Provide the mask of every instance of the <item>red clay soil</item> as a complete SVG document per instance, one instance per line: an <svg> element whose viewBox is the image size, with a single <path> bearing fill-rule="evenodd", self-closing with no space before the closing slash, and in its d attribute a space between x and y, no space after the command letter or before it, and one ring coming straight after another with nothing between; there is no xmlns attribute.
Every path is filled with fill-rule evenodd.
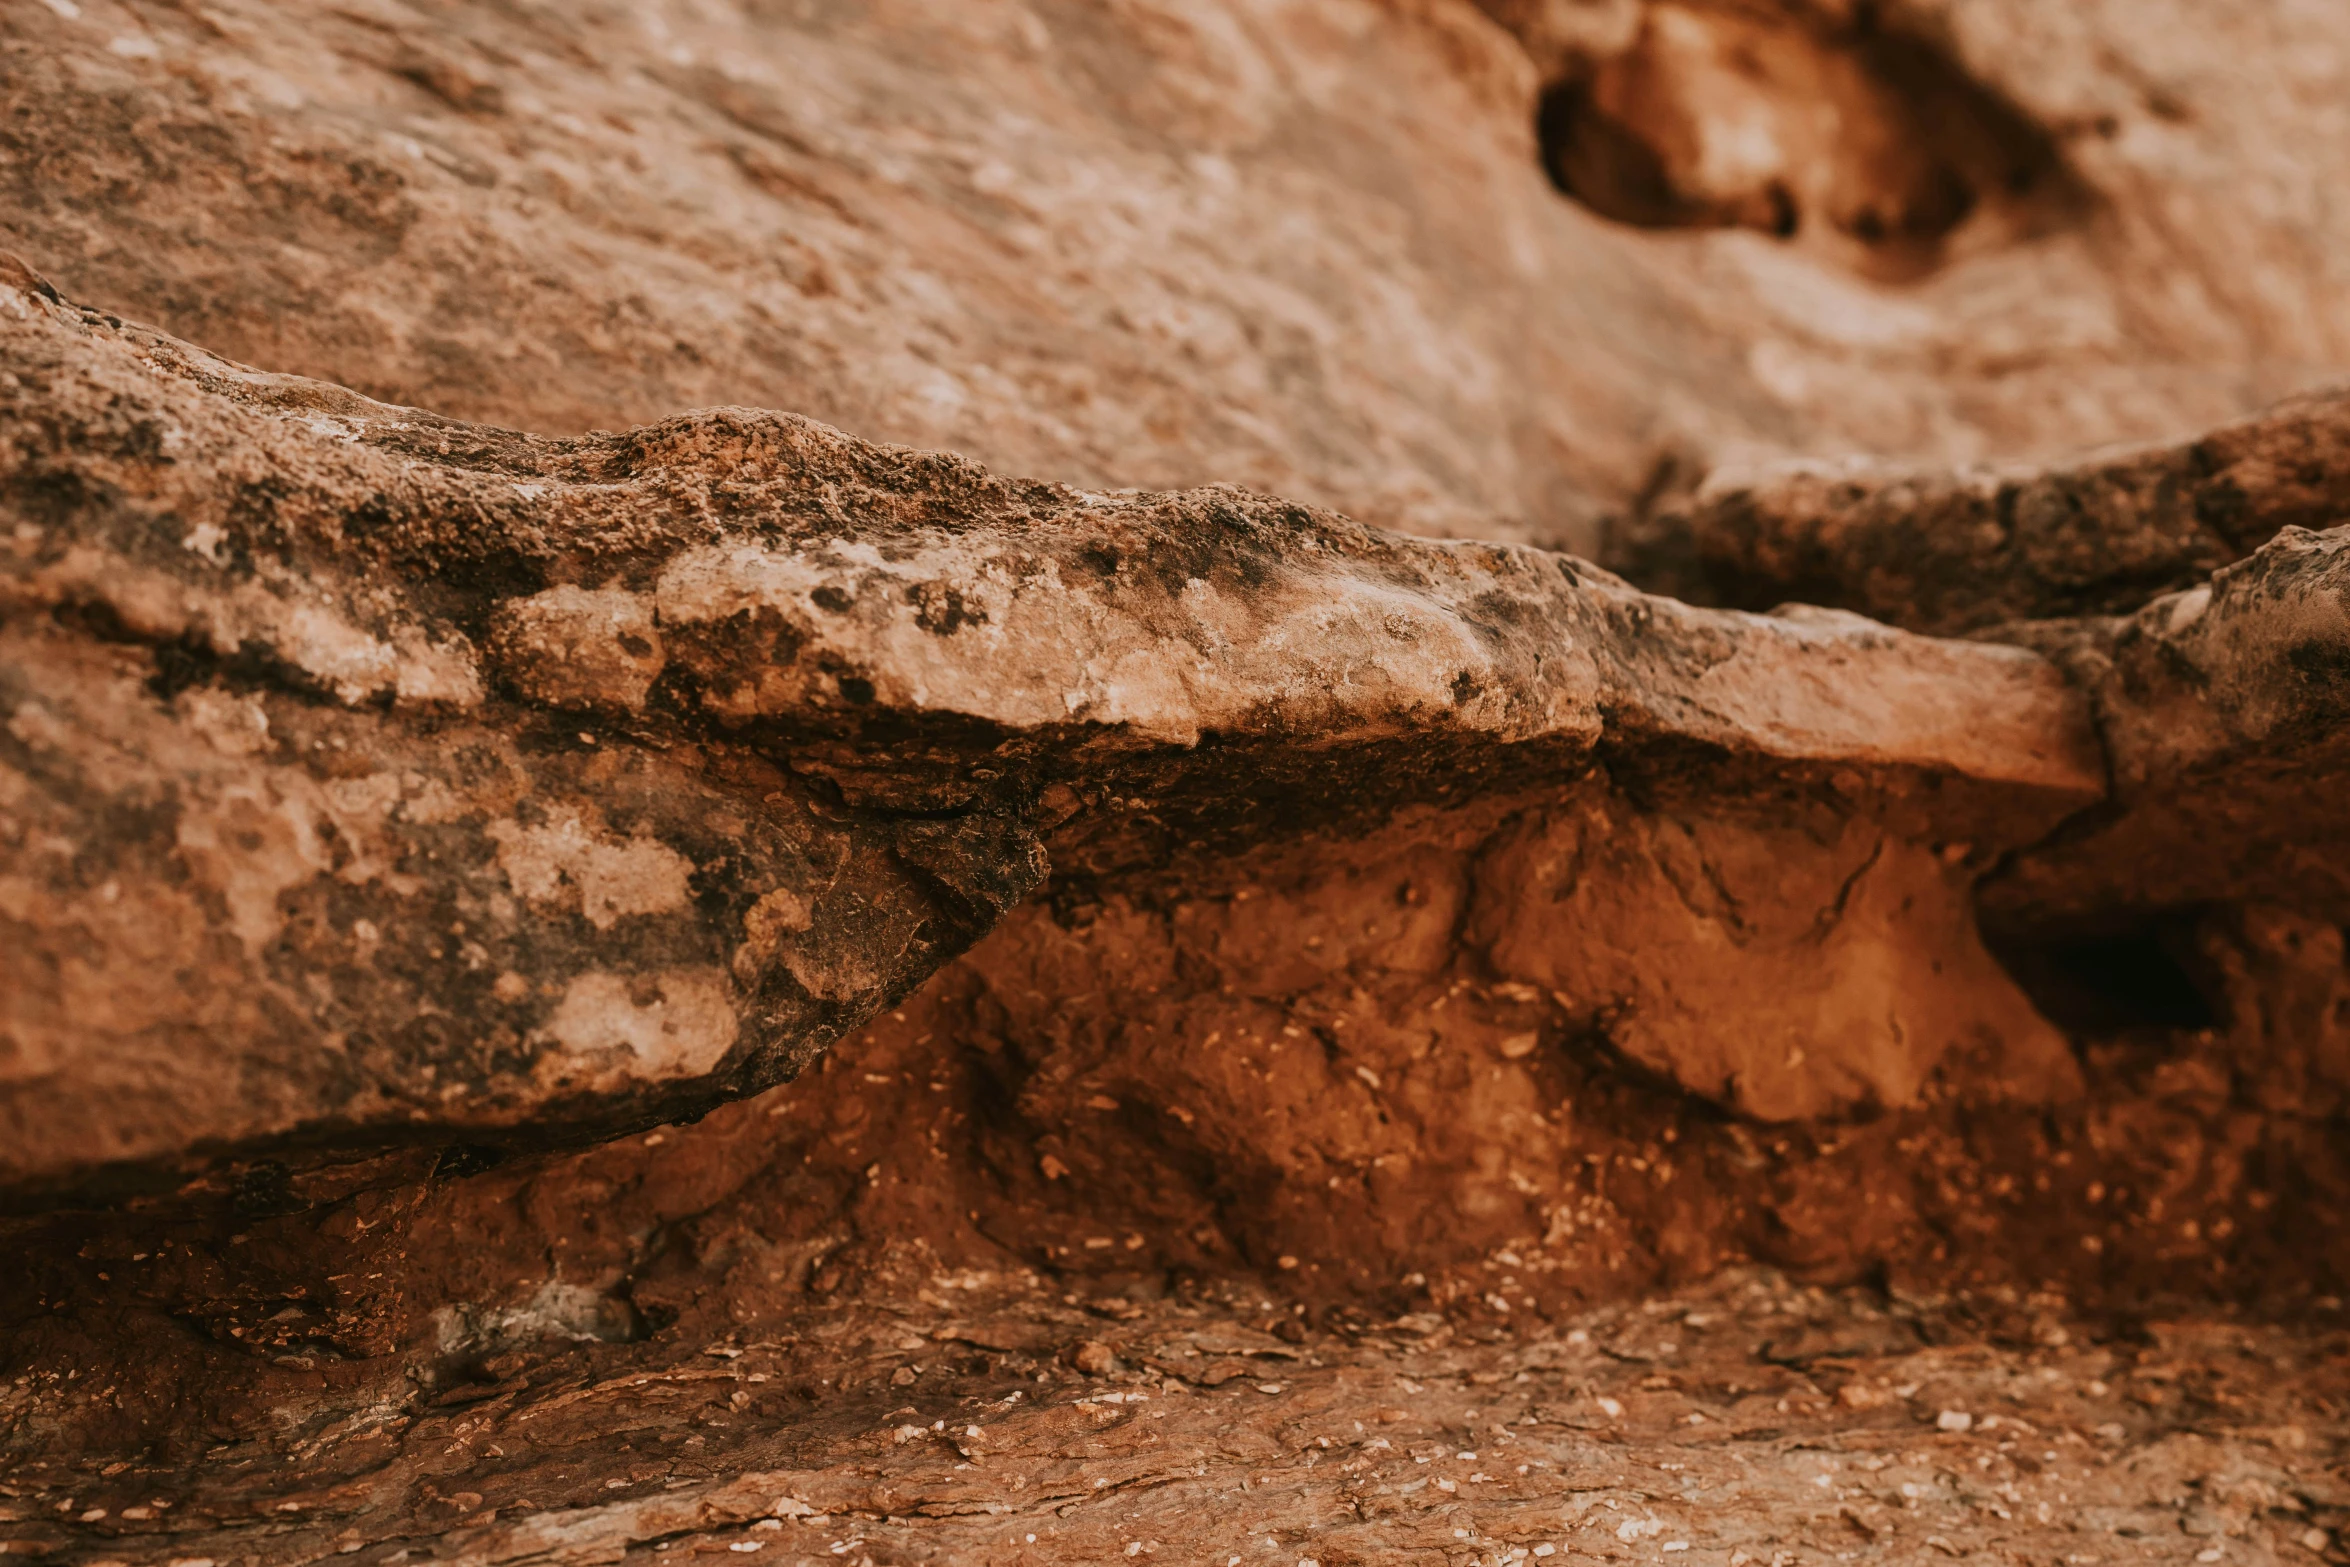
<svg viewBox="0 0 2350 1567"><path fill-rule="evenodd" d="M1830 1125L1759 1127L1642 1076L1598 1039L1556 1031L1540 998L1450 972L1362 1003L1423 1040L1418 1060L1383 1062L1376 1114L1340 1091L1360 1078L1330 1028L1263 1020L1213 1056L1152 1055L1135 995L1074 1009L1016 985L1048 952L1135 985L1182 911L1066 902L1030 910L800 1082L685 1125L577 1154L510 1159L459 1148L302 1173L264 1164L145 1208L17 1221L0 1368L8 1548L57 1561L584 1561L721 1548L774 1560L1502 1562L1515 1550L1693 1562L1862 1560L2287 1561L2325 1553L2350 1501L2339 1467L2350 1372L2339 1302L2350 1167L2332 1122L2296 1113L2216 1028L2126 1025L2086 1046L2083 1092L2054 1109L1985 1102L1954 1062L1914 1110Z"/></svg>

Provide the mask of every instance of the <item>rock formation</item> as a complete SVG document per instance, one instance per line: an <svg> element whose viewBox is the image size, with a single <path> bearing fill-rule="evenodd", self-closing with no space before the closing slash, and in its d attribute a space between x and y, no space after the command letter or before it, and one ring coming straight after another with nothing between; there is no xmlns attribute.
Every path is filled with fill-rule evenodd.
<svg viewBox="0 0 2350 1567"><path fill-rule="evenodd" d="M447 423L241 368L63 303L23 272L12 291L11 650L15 863L8 1177L36 1184L206 1152L646 1125L784 1080L1002 918L1056 861L1067 881L1230 882L1229 861L1305 829L1331 841L1410 809L1455 847L1412 931L1346 930L1308 968L1335 973L1402 938L1430 971L1448 968L1463 919L1497 971L1590 1022L1624 1011L1623 1049L1687 1087L1776 1120L1907 1101L1954 1043L1989 1042L2058 1077L2065 1050L1975 945L1965 897L1976 870L2098 798L2101 771L2083 707L2051 664L2013 648L1912 638L1851 617L1693 611L1525 547L1416 544L1244 492L1101 495L999 480L968 463L861 444L796 419L718 413L620 437L554 443ZM1337 895L1369 916L1393 886ZM1789 974L1782 1018L1753 1010Z"/></svg>
<svg viewBox="0 0 2350 1567"><path fill-rule="evenodd" d="M2335 818L2350 667L2350 412L2329 156L2350 36L2330 15L2185 3L2155 22L1989 1L1468 0L585 8L44 1L0 16L0 723L0 1238L0 1546L48 1560L585 1562L704 1551L860 1561L1514 1561L1561 1553L1786 1562L1857 1550L2050 1553L2111 1536L2280 1561L2338 1551L2342 1260L2350 1240L2350 838Z"/></svg>
<svg viewBox="0 0 2350 1567"><path fill-rule="evenodd" d="M1463 0L874 0L834 5L477 7L366 0L289 14L279 0L206 0L194 7L15 4L0 19L9 96L0 237L64 291L237 359L456 417L555 434L628 427L719 404L792 410L850 431L1092 488L1241 484L1412 533L1532 540L1592 553L1602 524L1729 461L1784 454L2036 462L2113 440L2185 438L2341 373L2350 356L2338 265L2350 224L2331 197L2350 63L2332 10L2183 0L2149 23L2128 8L1981 1L1486 0L1494 22ZM1673 208L1796 204L1791 239L1746 226L1625 227L1548 178L1539 109L1560 85L1650 83L1619 115L1626 168L1652 167ZM2014 196L1986 184L1974 143L2023 141L2038 182ZM1953 106L1929 135L1908 108L1923 84Z"/></svg>
<svg viewBox="0 0 2350 1567"><path fill-rule="evenodd" d="M2295 399L2185 443L2117 451L2052 467L1932 469L1861 459L1716 474L1692 497L1619 524L1606 552L1618 567L1690 601L1763 608L1793 599L1836 605L1913 629L1950 636L2016 621L2131 612L2160 591L2189 588L2288 529L2330 529L2350 505L2350 403L2338 392Z"/></svg>

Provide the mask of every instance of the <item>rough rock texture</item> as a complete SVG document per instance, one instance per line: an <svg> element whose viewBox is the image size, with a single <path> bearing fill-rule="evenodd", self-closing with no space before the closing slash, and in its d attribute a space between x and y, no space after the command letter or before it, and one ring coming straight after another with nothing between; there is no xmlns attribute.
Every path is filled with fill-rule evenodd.
<svg viewBox="0 0 2350 1567"><path fill-rule="evenodd" d="M1627 1010L1626 1050L1691 1087L1775 1118L1909 1098L1953 1044L1996 1045L2051 1063L2064 1049L1975 946L1964 896L1974 872L2097 797L2098 764L2081 709L2052 665L2018 649L1913 638L1852 618L1696 612L1525 547L1413 544L1241 491L1105 496L998 480L969 463L865 445L797 420L721 412L619 437L557 443L457 425L241 368L66 303L24 271L0 298L11 345L7 452L11 989L5 1176L18 1184L279 1141L639 1125L777 1082L990 925L1043 874L1042 829L1071 875L1182 874L1286 825L1343 827L1479 790L1447 879L1512 799L1591 818L1512 832L1483 924L1498 967L1587 1017ZM1805 966L1784 1011L1724 1040L1710 1020L1789 961ZM1555 882L1579 834L1625 840L1575 903ZM1653 943L1704 963L1712 993L1643 957ZM1600 762L1644 799L1576 788ZM1452 911L1444 905L1425 960L1449 961Z"/></svg>
<svg viewBox="0 0 2350 1567"><path fill-rule="evenodd" d="M2339 1465L2346 1346L2338 1308L2291 1327L2202 1312L2084 1321L2056 1294L2003 1302L1891 1300L1752 1274L1562 1321L1538 1337L1457 1328L1435 1315L1313 1328L1249 1295L1192 1293L1165 1300L1048 1294L1033 1273L910 1272L873 1300L808 1311L785 1336L743 1333L624 1360L607 1345L551 1363L510 1355L499 1380L431 1406L306 1423L291 1454L266 1441L228 1442L181 1462L121 1463L105 1476L50 1473L24 1488L5 1527L22 1551L91 1560L382 1561L578 1564L747 1556L786 1563L1290 1562L1765 1561L2012 1559L2308 1564L2331 1559L2350 1507ZM80 1401L59 1375L21 1402L56 1408Z"/></svg>
<svg viewBox="0 0 2350 1567"><path fill-rule="evenodd" d="M1895 1435L1940 1369L1897 1361L1826 1386L1810 1368L1984 1333L1981 1315L2029 1298L2030 1326L1963 1355L2007 1391L2008 1442L2072 1432L2084 1453L2135 1439L2066 1390L2111 1366L2020 1348L2149 1332L2126 1314L2162 1298L2200 1344L2214 1297L2289 1319L2326 1309L2350 1219L2338 849L2321 834L2295 846L2329 773L2337 539L2296 529L2136 618L2042 622L2001 633L2035 643L1938 641L1837 612L1696 610L1516 545L1415 543L1239 490L1103 496L871 445L784 416L718 413L621 436L552 441L371 404L339 389L258 373L58 298L18 268L1 304L11 342L7 460L12 1198L6 1236L31 1263L0 1290L14 1374L2 1482L19 1546L120 1559L305 1560L422 1549L460 1560L615 1560L633 1549L800 1548L880 1561L1174 1549L1169 1519L1365 1562L1581 1540L1649 1551L1683 1520L1627 1475L1697 1463L1696 1423L1791 1444L1708 1473L1718 1504L1693 1516L1710 1550L1932 1539L1970 1550L1984 1515L2026 1528L2329 1550L2340 1503L2325 1468L2344 1436L2327 1396L2268 1380L2226 1394L2238 1423L2027 1495L2017 1471L1984 1499L1933 1479L1820 1505L1791 1454L1861 1439L1881 1471L1937 1472ZM1751 1299L1814 1322L1828 1347L1771 1346L1560 1389L1552 1418L1520 1399L1504 1416L1517 1465L1424 1484L1415 1451L1449 1417L1379 1402L1423 1373L1467 1392L1562 1374L1593 1303L1746 1264L1875 1283L1832 1309L1762 1276ZM1975 886L2004 938L2186 920L2170 939L2206 1011L2096 1013L2114 999L2082 965L2017 963L2029 995L1977 944ZM697 1113L790 1073L839 1039L823 1069L688 1129L557 1155L527 1145ZM724 1383L725 1403L681 1423L622 1413L612 1397ZM2243 1328L2266 1365L2323 1327ZM1429 1360L1408 1345L1483 1323L1485 1345ZM1677 1365L1610 1326L1610 1365ZM1993 1383L1934 1393L1934 1431ZM975 1324L941 1290L997 1291Z"/></svg>
<svg viewBox="0 0 2350 1567"><path fill-rule="evenodd" d="M2350 531L2291 528L2195 588L2159 597L2132 616L2017 630L2052 650L2096 704L2114 785L2108 802L2011 866L1992 903L2056 919L2110 907L2117 888L2140 906L2177 910L2218 902L2268 902L2335 925L2350 919L2350 841L2337 813L2319 804L2350 766Z"/></svg>
<svg viewBox="0 0 2350 1567"><path fill-rule="evenodd" d="M245 372L83 319L20 271L9 289L7 699L7 1176L13 1180L106 1169L202 1148L381 1129L625 1124L697 1109L717 1082L747 1089L790 1075L823 1043L904 992L1038 881L1042 851L1017 820L983 808L909 821L812 791L751 746L702 743L654 720L603 740L579 710L601 696L626 726L634 660L659 663L658 630L580 590L514 591L566 553L599 578L646 551L648 526L587 526L584 551L514 509L533 487L368 451L349 395ZM393 417L385 444L450 446L496 473L498 436ZM724 652L674 625L679 664ZM636 498L607 490L606 521ZM567 659L565 636L595 644Z"/></svg>
<svg viewBox="0 0 2350 1567"><path fill-rule="evenodd" d="M266 0L15 0L0 9L0 239L69 293L243 360L461 417L560 435L653 422L688 407L735 404L796 410L856 432L1093 487L1239 483L1410 531L1595 545L1600 519L1742 453L2021 460L2117 439L2181 438L2350 367L2346 218L2330 151L2350 135L2350 19L2335 5L1908 0L1890 4L1490 0L1515 35L1458 0L886 0L494 6L363 0L324 9ZM1633 81L1605 162L1617 182L1657 184L1684 223L1762 204L1766 227L1629 228L1553 188L1537 114L1562 85ZM2001 182L2016 145L2038 183L2012 196Z"/></svg>
<svg viewBox="0 0 2350 1567"><path fill-rule="evenodd" d="M2350 396L2337 392L2298 398L2180 445L2127 450L2055 467L1929 469L1855 459L1715 474L1692 496L1620 523L1606 542L1608 562L1652 589L1694 602L1762 609L1791 600L1842 607L1914 629L1952 635L2012 621L2134 610L2156 593L2185 588L2256 549L2283 528L2326 529L2350 516Z"/></svg>
<svg viewBox="0 0 2350 1567"><path fill-rule="evenodd" d="M0 1553L81 1563L785 1561L1652 1562L2340 1560L2350 1194L2350 841L2337 829L2350 453L2339 392L2350 359L2341 178L2350 18L2339 6L1938 0L655 0L649 4L0 2L0 344L0 1373Z"/></svg>
<svg viewBox="0 0 2350 1567"><path fill-rule="evenodd" d="M1285 1558L1490 1563L1535 1544L1647 1562L1681 1539L1706 1559L1960 1550L2187 1562L2215 1545L2247 1561L2318 1561L2344 1524L2341 1283L2350 1187L2338 1117L2240 1039L2098 1034L2082 1101L2053 1109L1938 1103L1853 1125L1763 1129L1729 1120L1571 1039L1510 1055L1511 995L1462 985L1391 1060L1376 1114L1301 1116L1350 1074L1300 1031L1144 1082L1098 1052L1117 1024L1033 989L1034 971L982 946L947 979L789 1085L684 1126L588 1151L337 1188L300 1173L273 1206L62 1214L8 1235L21 1266L0 1285L13 1376L0 1384L0 1537L66 1560L601 1560L754 1543L787 1561L1103 1561L1138 1539L1167 1559ZM1385 1122L1415 1157L1326 1189L1335 1135Z"/></svg>

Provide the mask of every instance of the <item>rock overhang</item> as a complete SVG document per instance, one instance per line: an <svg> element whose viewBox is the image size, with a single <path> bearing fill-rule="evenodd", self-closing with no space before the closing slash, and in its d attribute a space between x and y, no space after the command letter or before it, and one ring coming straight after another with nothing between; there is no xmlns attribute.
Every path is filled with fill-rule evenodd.
<svg viewBox="0 0 2350 1567"><path fill-rule="evenodd" d="M2051 662L2019 647L1930 639L1832 611L1705 611L1647 595L1588 563L1525 546L1410 540L1245 490L1101 494L996 477L964 460L868 444L791 416L723 409L616 436L557 441L477 429L241 366L50 297L15 270L4 315L16 345L7 586L16 800L42 824L12 846L22 889L13 1183L37 1186L200 1158L438 1138L588 1136L651 1123L777 1082L979 936L1046 875L1181 884L1268 838L1359 838L1405 810L1545 810L1599 788L1645 812L1753 824L1798 796L1920 850L1960 932L1972 876L2102 795L2103 765L2084 702ZM1938 1048L1865 1082L1772 1100L1787 1115L1911 1088Z"/></svg>

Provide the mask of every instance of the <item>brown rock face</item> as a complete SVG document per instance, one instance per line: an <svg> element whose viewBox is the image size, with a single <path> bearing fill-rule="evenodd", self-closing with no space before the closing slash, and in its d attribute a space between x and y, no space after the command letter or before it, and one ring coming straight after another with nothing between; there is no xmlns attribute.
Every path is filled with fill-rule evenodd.
<svg viewBox="0 0 2350 1567"><path fill-rule="evenodd" d="M9 1178L39 1183L211 1149L639 1125L780 1081L987 928L1043 875L1045 831L1066 876L1230 879L1213 865L1288 820L1346 833L1404 806L1467 808L1494 829L1508 800L1559 812L1554 825L1506 829L1479 930L1496 966L1590 1019L1627 1015L1626 1052L1688 1087L1778 1119L1912 1099L1935 1062L1962 1040L2053 1061L2063 1048L1974 947L1966 890L1978 868L2099 793L2092 739L2055 669L2025 651L1911 638L1852 618L1707 614L1643 596L1577 562L1516 547L1416 545L1239 491L1111 497L1000 481L967 463L866 446L800 421L715 414L624 437L558 443L472 429L245 370L62 304L28 273L8 295L16 371L10 572L13 1009ZM1796 1013L1721 1036L1713 1019L1790 958L1809 965ZM1660 952L1703 964L1716 990L1657 989ZM1582 784L1601 762L1650 798ZM1803 806L1741 805L1713 798L1755 788Z"/></svg>
<svg viewBox="0 0 2350 1567"><path fill-rule="evenodd" d="M2115 439L2181 439L2350 366L2338 257L2350 239L2331 193L2350 28L2330 6L2047 7L2024 0L1902 0L1896 4L1488 0L1504 30L1462 1L870 0L818 6L302 7L228 0L181 12L93 0L72 15L25 3L0 16L0 237L67 292L239 359L463 418L566 436L720 404L792 409L852 431L1094 488L1239 483L1412 532L1596 546L1601 524L1729 459L1774 454L2028 461ZM1544 139L1564 92L1599 106ZM1617 216L1748 225L1639 230ZM1598 211L1554 189L1545 157Z"/></svg>
<svg viewBox="0 0 2350 1567"><path fill-rule="evenodd" d="M1547 994L1604 998L1606 1036L1630 1060L1762 1120L1804 1120L1851 1106L1915 1104L1927 1079L1952 1052L1985 1051L1998 1061L1993 1080L2031 1100L2059 1097L2075 1073L2067 1047L1979 947L1955 857L1866 821L1787 820L1783 803L1742 821L1743 812L1637 814L1608 803L1572 803L1491 846L1491 886L1474 918L1496 972Z"/></svg>
<svg viewBox="0 0 2350 1567"><path fill-rule="evenodd" d="M2020 620L2131 611L2155 593L2187 587L2255 550L2283 529L2327 530L2350 511L2350 398L2338 392L2298 398L2180 445L2121 450L2048 469L1918 469L1865 461L1780 466L1714 475L1694 496L1620 525L1608 540L1607 558L1639 580L1694 602L1764 608L1793 599L1848 608L1917 630L1957 635Z"/></svg>
<svg viewBox="0 0 2350 1567"><path fill-rule="evenodd" d="M369 405L337 391L259 376L64 309L22 272L12 289L7 667L10 749L8 1178L21 1181L149 1163L193 1149L504 1126L612 1128L691 1110L720 1081L748 1089L791 1075L825 1042L900 995L1036 884L1042 851L1016 818L983 805L908 821L827 798L748 746L689 735L643 708L659 634L625 592L534 587L563 547L526 508L540 489L496 453L515 439L380 410L390 445L467 453L447 467L369 448ZM582 562L598 581L616 580L659 531L647 512L618 529L590 524ZM681 668L720 645L680 621L667 634Z"/></svg>
<svg viewBox="0 0 2350 1567"><path fill-rule="evenodd" d="M52 0L1 7L0 264L0 1254L0 1555L101 1562L623 1561L1502 1563L1651 1552L1698 1562L2139 1553L2264 1562L2335 1556L2350 1521L2339 1308L2350 1249L2350 841L2336 819L2350 663L2350 423L2340 175L2350 13L2327 7L2028 5L2019 0L862 0L577 6Z"/></svg>
<svg viewBox="0 0 2350 1567"><path fill-rule="evenodd" d="M1561 188L1607 216L1649 227L1737 226L1772 233L1864 275L1898 278L1929 272L1948 258L1950 236L1964 224L1977 248L2015 242L2058 227L2082 201L2054 140L1916 35L1867 13L1808 15L1804 9L1661 3L1615 8L1630 26L1619 48L1580 51L1566 38L1567 70L1543 98L1538 124L1547 168ZM1496 15L1540 36L1541 10L1496 4Z"/></svg>
<svg viewBox="0 0 2350 1567"><path fill-rule="evenodd" d="M2098 706L2114 784L2109 805L2018 861L1994 902L2052 917L2076 916L2113 902L2117 888L2132 902L2173 909L2246 899L2283 905L2335 923L2350 919L2350 879L2341 822L2315 803L2344 766L2350 662L2350 535L2287 527L2265 545L2193 588L2157 598L2133 616L2052 625L2030 632L2064 662Z"/></svg>

